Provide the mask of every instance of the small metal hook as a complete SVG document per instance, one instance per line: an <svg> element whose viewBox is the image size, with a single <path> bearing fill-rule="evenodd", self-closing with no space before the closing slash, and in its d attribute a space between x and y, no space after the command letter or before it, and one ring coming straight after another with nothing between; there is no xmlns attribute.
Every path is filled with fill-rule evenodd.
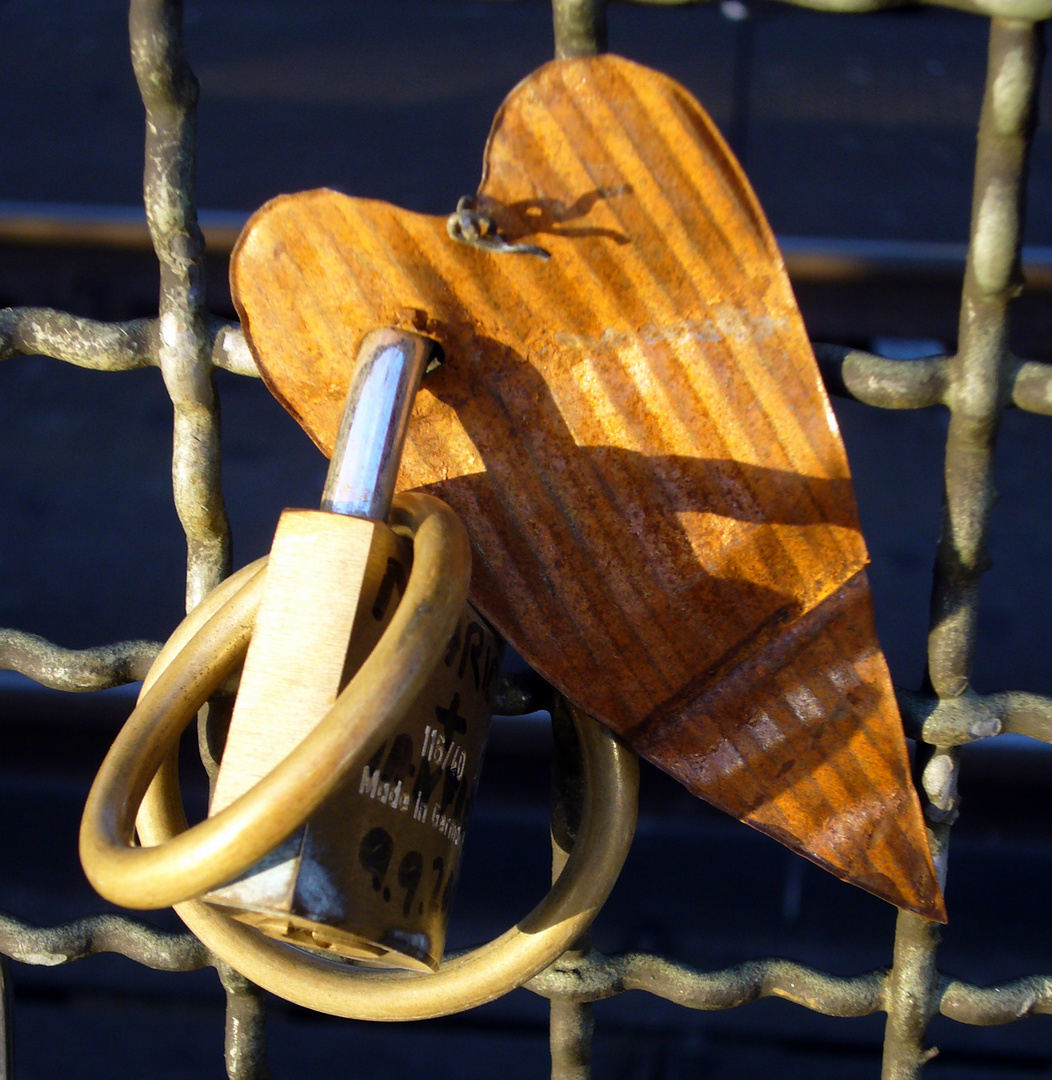
<svg viewBox="0 0 1052 1080"><path fill-rule="evenodd" d="M447 233L455 241L495 253L535 255L545 260L550 259L550 253L539 246L522 243L510 243L499 236L494 218L476 208L474 197L464 196L458 200L456 211L447 218Z"/></svg>

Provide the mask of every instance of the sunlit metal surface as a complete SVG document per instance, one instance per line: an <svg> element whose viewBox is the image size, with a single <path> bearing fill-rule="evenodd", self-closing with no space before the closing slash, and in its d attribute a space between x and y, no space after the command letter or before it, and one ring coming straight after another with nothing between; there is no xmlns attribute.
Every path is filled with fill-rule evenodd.
<svg viewBox="0 0 1052 1080"><path fill-rule="evenodd" d="M321 499L321 508L330 512L385 522L389 512L410 413L417 389L433 347L432 341L418 336L390 331L375 331L362 344Z"/></svg>
<svg viewBox="0 0 1052 1080"><path fill-rule="evenodd" d="M924 780L936 865L946 875L950 830L956 815L957 746L1003 731L1052 741L1052 699L1009 690L980 697L969 690L979 580L986 567L987 521L994 495L991 474L999 416L1006 406L1052 414L1052 367L1012 357L1007 345L1008 304L1016 292L1020 215L1041 53L1041 20L1052 18L1052 0L943 0L943 4L991 18L989 65L979 136L972 222L957 355L906 363L829 345L816 347L830 391L882 408L948 407L951 415L946 458L946 497L929 638L930 697L902 694L899 701L910 733L929 744ZM113 371L159 365L175 407L174 499L188 539L187 603L191 607L229 571L229 538L219 481L219 444L212 371L218 366L247 376L256 373L239 329L208 314L203 301L203 246L193 199L195 81L182 54L179 4L172 0L131 0L133 60L148 119L145 203L162 279L160 318L108 325L42 308L0 311L0 358L39 352L91 369ZM897 924L893 968L844 979L776 958L752 961L716 971L697 971L650 954L601 956L583 942L527 985L552 1001L552 1075L563 1080L588 1076L593 1001L636 988L696 1009L726 1009L765 996L778 996L834 1017L888 1012L883 1080L918 1078L931 1054L924 1044L930 1020L938 1013L968 1025L1000 1024L1052 1010L1052 977L1036 975L984 988L941 975L936 968L937 927L916 916L902 913ZM265 1077L261 994L188 934L164 934L123 917L106 915L43 929L0 916L0 954L23 963L55 965L111 950L147 966L178 971L216 965L228 996L227 1074L240 1080ZM0 663L48 685L77 691L138 679L156 647L140 641L71 653L27 634L6 630L0 638ZM576 57L601 50L605 38L602 0L553 0L556 54ZM524 712L550 704L549 689L528 679L504 679L498 694L498 711ZM897 0L795 0L798 6L833 12L865 12L897 7ZM0 965L2 992L0 1077L11 1076L7 961ZM573 769L562 769L560 806L572 805Z"/></svg>

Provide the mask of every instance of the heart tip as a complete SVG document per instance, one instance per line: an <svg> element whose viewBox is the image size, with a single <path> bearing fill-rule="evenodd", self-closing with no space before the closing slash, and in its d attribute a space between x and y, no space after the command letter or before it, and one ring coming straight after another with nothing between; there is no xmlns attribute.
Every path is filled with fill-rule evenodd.
<svg viewBox="0 0 1052 1080"><path fill-rule="evenodd" d="M944 898L942 893L936 885L934 893L918 901L909 902L901 901L895 905L902 909L931 921L944 925L948 923L948 917Z"/></svg>
<svg viewBox="0 0 1052 1080"><path fill-rule="evenodd" d="M846 883L857 887L896 907L937 923L945 924L948 920L945 902L923 832L909 830L894 844L872 848L859 844L847 844L840 850L826 849L819 853L805 838L763 823L742 819Z"/></svg>
<svg viewBox="0 0 1052 1080"><path fill-rule="evenodd" d="M847 883L855 885L900 909L940 924L947 924L948 917L944 898L925 850L917 850L909 870L894 877L881 873L874 873L872 867L862 871L857 865L848 870L840 870L827 866L834 874Z"/></svg>

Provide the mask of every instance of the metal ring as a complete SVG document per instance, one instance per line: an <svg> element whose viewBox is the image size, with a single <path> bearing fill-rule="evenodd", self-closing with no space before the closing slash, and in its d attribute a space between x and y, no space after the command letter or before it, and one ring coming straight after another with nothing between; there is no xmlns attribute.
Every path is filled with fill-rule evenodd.
<svg viewBox="0 0 1052 1080"><path fill-rule="evenodd" d="M445 961L435 974L369 971L317 957L265 937L204 902L193 900L174 904L183 921L215 955L265 989L296 1004L333 1015L370 1020L405 1020L437 1017L480 1005L521 985L558 958L586 930L605 901L623 865L635 829L638 782L638 759L612 733L576 710L572 710L582 746L585 787L584 813L574 847L556 883L538 906L503 935L485 945ZM245 646L239 643L242 626L250 624L264 559L223 583L192 612L165 645L146 679L140 700L144 703L167 683L217 687ZM166 754L142 801L137 822L139 836L145 851L162 851L188 829L178 786L176 734L166 745ZM405 496L397 498L396 509L404 505ZM204 649L215 650L216 661Z"/></svg>
<svg viewBox="0 0 1052 1080"><path fill-rule="evenodd" d="M326 960L268 938L200 900L174 905L183 922L217 957L271 993L306 1008L336 1016L371 1021L406 1021L439 1017L481 1005L517 988L555 961L585 932L606 900L627 855L635 829L639 760L614 734L586 715L572 710L582 746L585 794L583 818L570 856L547 896L521 921L490 943L444 961L434 975L402 971L372 971ZM163 843L176 834L184 817L179 793L176 759L170 757L145 798L137 824L143 843Z"/></svg>
<svg viewBox="0 0 1052 1080"><path fill-rule="evenodd" d="M386 632L324 719L272 772L218 814L188 829L185 820L156 846L132 847L136 814L149 787L192 717L229 674L246 650L264 578L262 559L226 582L183 622L156 661L135 709L104 760L90 792L80 826L80 855L87 877L99 893L113 902L131 908L162 908L216 888L246 870L300 827L326 798L357 759L391 733L423 687L464 606L470 575L470 548L461 522L443 502L430 496L415 494L398 497L391 524L408 528L414 535L414 561L404 596Z"/></svg>
<svg viewBox="0 0 1052 1080"><path fill-rule="evenodd" d="M189 929L217 956L275 995L316 1011L363 1020L411 1020L441 1016L483 1004L519 986L552 963L587 929L609 894L627 855L635 828L638 781L638 759L613 734L593 720L572 709L582 746L585 788L584 813L574 846L558 880L542 902L513 928L484 946L444 961L437 974L420 976L409 972L373 972L325 960L266 938L202 901L181 902L174 907ZM177 776L177 756L170 753L143 800L137 824L143 844L163 844L187 828ZM199 631L241 586L232 579L213 592L181 625L159 655L144 684L143 696L173 668L187 668L184 650ZM254 569L241 570L243 581Z"/></svg>

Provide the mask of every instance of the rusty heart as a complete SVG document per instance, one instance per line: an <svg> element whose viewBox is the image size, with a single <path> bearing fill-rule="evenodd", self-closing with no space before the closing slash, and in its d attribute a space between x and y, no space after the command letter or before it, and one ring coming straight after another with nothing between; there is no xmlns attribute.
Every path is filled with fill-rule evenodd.
<svg viewBox="0 0 1052 1080"><path fill-rule="evenodd" d="M685 90L666 77L613 55L549 63L514 89L495 118L475 203L480 239L474 246L451 239L445 220L323 190L277 198L252 217L232 263L232 287L249 342L268 385L325 452L330 453L354 355L368 329L388 325L427 333L441 344L446 359L418 395L398 484L440 495L462 516L474 545L473 600L513 646L562 692L699 795L864 889L933 919L945 919L887 668L874 631L861 535L845 453L777 247L751 189L713 124ZM509 244L538 248L549 254L500 251Z"/></svg>

